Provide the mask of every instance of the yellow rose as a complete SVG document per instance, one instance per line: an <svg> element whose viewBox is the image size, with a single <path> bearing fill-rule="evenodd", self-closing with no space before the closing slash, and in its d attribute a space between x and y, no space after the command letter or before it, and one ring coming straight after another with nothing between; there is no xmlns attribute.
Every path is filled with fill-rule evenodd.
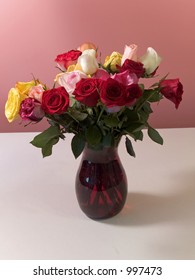
<svg viewBox="0 0 195 280"><path fill-rule="evenodd" d="M25 95L21 95L18 89L19 88L11 88L8 94L8 99L5 105L5 115L9 122L11 122L17 118L19 113L20 107L21 102L27 97Z"/></svg>
<svg viewBox="0 0 195 280"><path fill-rule="evenodd" d="M122 56L121 54L117 52L113 52L111 55L106 57L103 67L104 66L105 68L109 66L112 71L114 72L118 70L116 66L117 65L121 66L121 62Z"/></svg>
<svg viewBox="0 0 195 280"><path fill-rule="evenodd" d="M80 64L78 62L75 66L74 72L75 70L79 71L82 71L84 73Z"/></svg>
<svg viewBox="0 0 195 280"><path fill-rule="evenodd" d="M27 95L29 90L31 90L29 89L37 84L38 83L34 80L33 80L29 82L19 82L16 84L16 88L17 88L21 95Z"/></svg>
<svg viewBox="0 0 195 280"><path fill-rule="evenodd" d="M75 70L76 65L74 64L70 65L69 65L66 72L71 72ZM61 73L60 72L60 74L61 74ZM63 74L63 73L62 72L62 74Z"/></svg>
<svg viewBox="0 0 195 280"><path fill-rule="evenodd" d="M79 63L75 64L77 65L74 64L70 65L67 70L66 72L72 72L78 70L78 71L82 71L82 69Z"/></svg>

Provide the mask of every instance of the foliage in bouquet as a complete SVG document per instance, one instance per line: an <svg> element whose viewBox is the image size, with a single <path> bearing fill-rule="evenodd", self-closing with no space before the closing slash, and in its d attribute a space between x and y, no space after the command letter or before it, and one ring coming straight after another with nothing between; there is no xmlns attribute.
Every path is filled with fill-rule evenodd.
<svg viewBox="0 0 195 280"><path fill-rule="evenodd" d="M55 60L60 73L56 76L53 88L49 88L37 79L27 82L18 82L15 87L10 89L5 107L5 114L10 123L19 116L25 121L32 122L38 122L47 117L50 127L35 137L31 143L35 146L42 149L43 157L51 155L53 145L57 143L60 138L65 140L65 133L74 133L71 144L72 150L76 158L81 154L86 143L94 149L101 149L102 146L112 146L117 145L123 135L127 138L125 142L127 151L132 156L136 156L130 139L139 140L143 139L143 129L147 129L149 137L154 141L163 145L163 139L155 129L150 126L149 121L149 117L152 112L151 103L160 101L164 96L173 102L177 109L182 99L183 87L178 79L166 79L166 76L153 84L149 88L145 88L144 79L154 78L161 62L161 58L153 48L148 48L146 54L138 58L136 45L125 46L124 53L114 52L105 59L104 63L101 62L101 57L98 57L98 51L93 43L85 43L77 49L58 55Z"/></svg>

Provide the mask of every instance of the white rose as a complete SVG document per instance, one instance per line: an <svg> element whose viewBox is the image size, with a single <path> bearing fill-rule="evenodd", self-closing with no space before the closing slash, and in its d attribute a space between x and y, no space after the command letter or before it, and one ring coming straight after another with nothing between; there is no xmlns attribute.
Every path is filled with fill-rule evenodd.
<svg viewBox="0 0 195 280"><path fill-rule="evenodd" d="M78 59L78 63L81 67L83 72L88 75L92 75L96 72L98 68L98 64L96 58L96 51L93 49L88 49L84 51L83 51L81 56Z"/></svg>
<svg viewBox="0 0 195 280"><path fill-rule="evenodd" d="M140 58L140 62L143 63L145 70L146 68L146 73L149 74L153 73L155 69L159 66L162 59L152 47L149 47L147 50L146 54L145 54Z"/></svg>

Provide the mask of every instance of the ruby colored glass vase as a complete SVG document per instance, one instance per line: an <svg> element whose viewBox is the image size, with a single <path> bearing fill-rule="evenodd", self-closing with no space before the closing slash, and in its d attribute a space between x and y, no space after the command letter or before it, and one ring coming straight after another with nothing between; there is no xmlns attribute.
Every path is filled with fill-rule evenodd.
<svg viewBox="0 0 195 280"><path fill-rule="evenodd" d="M122 209L125 203L127 195L127 180L126 176L125 171L121 163L118 153L118 147L104 147L100 150L93 149L86 146L83 152L80 165L76 177L76 193L78 202L81 209L87 216L93 219L102 219L109 218L119 213Z"/></svg>

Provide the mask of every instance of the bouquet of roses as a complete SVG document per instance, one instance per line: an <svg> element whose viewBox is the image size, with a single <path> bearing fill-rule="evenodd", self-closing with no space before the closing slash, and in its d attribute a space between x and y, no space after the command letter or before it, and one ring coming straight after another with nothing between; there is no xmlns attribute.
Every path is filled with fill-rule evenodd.
<svg viewBox="0 0 195 280"><path fill-rule="evenodd" d="M125 135L126 139L125 143L127 151L131 156L135 156L130 137L136 141L144 139L142 129L147 129L149 137L154 141L163 145L163 139L155 129L151 127L148 121L149 117L152 112L151 103L158 102L164 97L170 100L178 107L182 99L183 87L179 79L166 79L167 75L146 89L143 80L154 77L161 62L161 58L153 48L148 48L146 53L140 57L138 56L137 45L125 46L123 55L115 51L102 62L98 54L98 50L94 44L90 43L84 43L78 48L58 55L55 60L60 71L55 78L53 88L49 88L37 79L27 82L20 82L16 83L15 87L10 89L5 107L5 114L10 123L19 116L23 120L30 122L38 122L46 117L50 126L44 131L35 137L31 143L35 146L41 148L44 157L51 155L53 145L57 143L60 138L65 140L65 133L74 133L71 144L72 150L76 158L81 154L86 144L95 149L100 149L104 146L114 146L118 144L122 136Z"/></svg>

